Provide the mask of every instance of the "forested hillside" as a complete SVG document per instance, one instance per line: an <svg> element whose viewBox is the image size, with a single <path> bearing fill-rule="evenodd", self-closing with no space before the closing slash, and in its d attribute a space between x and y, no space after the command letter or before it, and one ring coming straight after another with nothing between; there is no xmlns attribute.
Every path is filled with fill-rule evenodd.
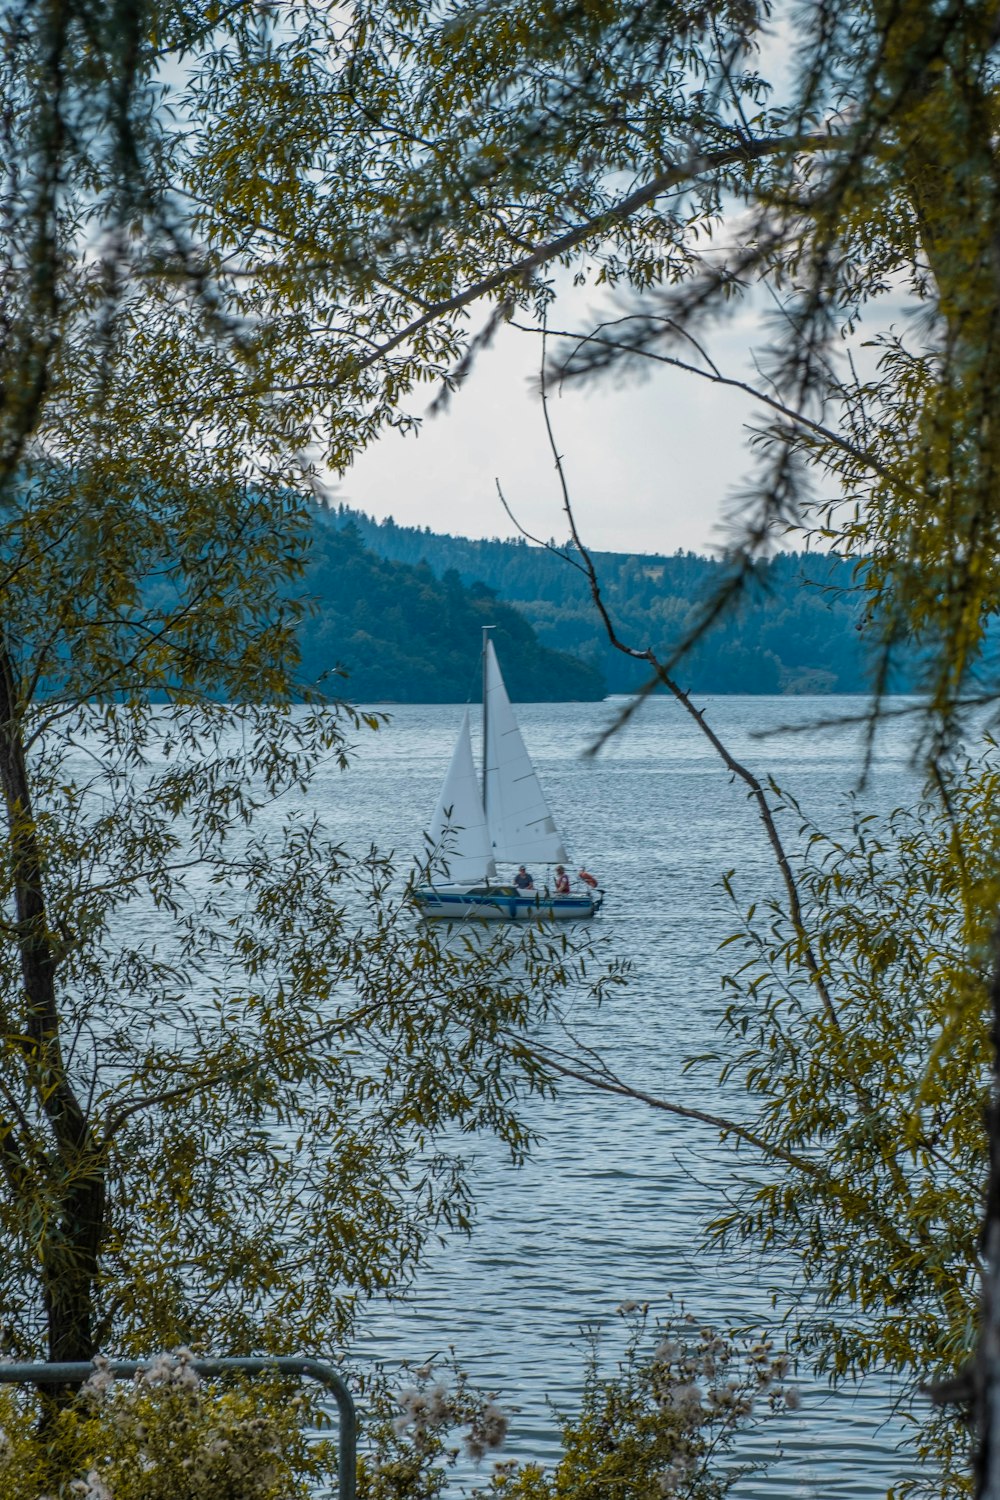
<svg viewBox="0 0 1000 1500"><path fill-rule="evenodd" d="M341 667L349 673L346 682L328 677L324 684L334 694L361 701L460 702L479 693L479 657L482 625L491 625L511 697L521 701L595 700L605 696L605 684L599 669L540 644L528 620L481 582L466 587L453 569L436 578L427 563L412 565L377 556L363 545L356 527L349 523L336 526L317 525L307 583L316 602L316 613L303 626L301 642L303 674L313 682Z"/></svg>
<svg viewBox="0 0 1000 1500"><path fill-rule="evenodd" d="M860 624L861 604L851 564L813 553L784 554L761 566L749 593L687 656L681 675L687 686L702 692L800 693L863 692L869 684L865 664L871 652ZM642 664L632 662L608 646L582 574L552 553L521 541L473 540L377 521L344 506L323 513L318 531L326 539L347 527L379 557L423 568L440 577L451 569L465 587L484 584L526 616L542 644L585 660L602 674L609 693L634 690L646 676ZM723 564L690 552L665 555L594 554L607 602L626 640L666 650L688 632L701 602L719 586ZM899 677L894 685L903 689L911 684Z"/></svg>

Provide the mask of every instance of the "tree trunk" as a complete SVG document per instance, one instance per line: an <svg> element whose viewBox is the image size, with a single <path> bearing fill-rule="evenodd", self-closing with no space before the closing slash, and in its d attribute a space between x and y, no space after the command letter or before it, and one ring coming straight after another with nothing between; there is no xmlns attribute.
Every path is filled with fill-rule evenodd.
<svg viewBox="0 0 1000 1500"><path fill-rule="evenodd" d="M43 1200L43 1229L38 1246L38 1276L48 1327L48 1359L52 1361L90 1360L94 1354L95 1293L100 1245L104 1226L106 1177L104 1154L70 1080L63 1055L56 990L57 959L47 915L43 854L35 825L24 744L23 713L12 656L6 643L0 643L0 783L7 819L8 856L15 901L16 937L23 987L23 1021L27 1082L48 1134L48 1180L36 1185Z"/></svg>

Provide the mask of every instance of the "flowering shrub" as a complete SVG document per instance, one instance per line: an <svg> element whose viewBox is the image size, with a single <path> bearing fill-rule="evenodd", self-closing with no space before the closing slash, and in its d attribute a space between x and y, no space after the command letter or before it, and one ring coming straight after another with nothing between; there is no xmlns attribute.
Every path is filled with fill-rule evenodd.
<svg viewBox="0 0 1000 1500"><path fill-rule="evenodd" d="M320 1421L296 1387L275 1379L201 1382L186 1351L161 1356L132 1382L114 1380L105 1360L96 1359L94 1373L74 1401L58 1410L40 1430L36 1403L23 1392L0 1388L0 1500L309 1500L336 1487L336 1461L332 1443L308 1440L303 1425ZM748 1467L730 1459L738 1436L770 1411L798 1406L797 1392L787 1384L788 1359L768 1342L737 1342L683 1314L663 1324L650 1322L647 1307L627 1302L619 1309L629 1328L625 1354L611 1379L602 1375L596 1334L591 1337L580 1414L561 1421L563 1455L553 1469L497 1461L469 1500L723 1500ZM478 1462L502 1449L510 1418L493 1396L475 1391L453 1359L408 1370L408 1384L396 1393L381 1376L368 1383L358 1466L358 1500L440 1500L461 1457Z"/></svg>
<svg viewBox="0 0 1000 1500"><path fill-rule="evenodd" d="M0 1391L0 1495L5 1500L307 1500L321 1483L332 1482L336 1462L329 1442L307 1442L303 1427L304 1402L296 1387L259 1377L247 1382L200 1382L186 1351L158 1357L135 1381L113 1380L105 1361L95 1360L95 1372L74 1401L56 1412L41 1430L33 1401L9 1388Z"/></svg>
<svg viewBox="0 0 1000 1500"><path fill-rule="evenodd" d="M614 1377L602 1376L596 1335L591 1335L580 1414L561 1420L563 1456L552 1471L535 1464L498 1466L489 1482L489 1494L508 1500L659 1500L721 1500L744 1475L761 1465L737 1464L730 1459L738 1436L768 1413L798 1406L798 1391L786 1384L790 1361L768 1341L738 1341L699 1324L690 1314L650 1325L647 1306L628 1302L618 1309L630 1326L627 1349Z"/></svg>
<svg viewBox="0 0 1000 1500"><path fill-rule="evenodd" d="M449 1472L463 1455L477 1461L502 1447L510 1419L492 1396L476 1392L453 1358L442 1365L407 1367L411 1382L395 1394L383 1378L373 1383L368 1395L368 1413L363 1432L363 1452L358 1464L358 1500L437 1500L447 1485Z"/></svg>
<svg viewBox="0 0 1000 1500"><path fill-rule="evenodd" d="M787 1383L790 1360L767 1339L755 1342L724 1336L683 1313L663 1324L651 1322L645 1305L625 1303L618 1309L628 1325L627 1349L614 1377L602 1376L596 1335L591 1336L580 1413L561 1422L563 1456L551 1471L537 1464L497 1463L470 1500L636 1500L722 1500L740 1478L761 1465L738 1464L732 1457L739 1435L773 1411L798 1407L798 1392ZM358 1500L441 1500L451 1471L463 1455L478 1461L503 1446L509 1419L492 1398L476 1394L453 1361L443 1367L430 1365L410 1371L411 1382L393 1397L384 1384L371 1398L359 1475Z"/></svg>

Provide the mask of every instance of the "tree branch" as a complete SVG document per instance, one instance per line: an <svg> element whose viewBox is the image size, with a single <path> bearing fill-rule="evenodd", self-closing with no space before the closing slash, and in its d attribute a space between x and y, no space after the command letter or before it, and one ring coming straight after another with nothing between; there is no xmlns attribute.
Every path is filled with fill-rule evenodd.
<svg viewBox="0 0 1000 1500"><path fill-rule="evenodd" d="M752 161L783 154L792 155L842 147L843 138L827 132L760 138L718 151L693 155L682 164L669 168L623 198L612 207L594 215L540 246L528 255L495 271L451 296L430 305L421 315L380 345L375 352L354 364L341 380L351 378L391 352L442 315L462 309L481 297L519 280L524 281L532 272L565 254L593 236L608 230L664 194L701 176L744 161Z"/></svg>
<svg viewBox="0 0 1000 1500"><path fill-rule="evenodd" d="M660 321L672 328L677 328L672 319L652 319L646 314L630 314L618 319L605 320L589 333L548 329L549 336L575 340L578 348L595 344L605 349L651 360L696 376L713 384L740 391L767 406L791 422L812 432L905 493L915 495L913 490L898 473L885 464L874 454L860 448L829 427L744 380L723 374L700 346L694 343L710 368L704 368L677 357L658 353L635 344L626 344L600 336L604 329L637 320L643 322ZM585 372L569 369L571 357L561 367L561 377L572 379ZM511 323L520 331L535 333L540 331L525 324ZM686 330L677 330L689 338Z"/></svg>
<svg viewBox="0 0 1000 1500"><path fill-rule="evenodd" d="M546 1067L566 1078L571 1078L595 1089L640 1102L653 1109L703 1123L718 1129L724 1135L732 1135L745 1142L764 1155L777 1160L811 1176L824 1176L821 1166L805 1157L798 1156L763 1138L748 1127L725 1117L718 1116L653 1095L626 1082L613 1072L602 1057L597 1068L585 1069L576 1065L563 1054L542 1044L536 1043L526 1050Z"/></svg>
<svg viewBox="0 0 1000 1500"><path fill-rule="evenodd" d="M637 648L626 643L619 635L605 602L595 564L579 533L570 497L561 455L556 445L549 412L545 375L545 336L543 332L543 354L540 386L545 426L562 493L563 506L573 542L582 562L552 544L541 541L522 526L506 501L497 480L498 492L506 513L525 538L555 553L584 573L588 580L592 599L600 615L610 642L615 649L634 659L647 661L653 669L653 675L591 749L594 754L637 709L640 703L662 683L692 718L732 775L743 781L752 795L781 874L789 903L790 913L809 973L832 1024L842 1034L839 1018L821 968L806 934L797 884L762 783L747 767L735 759L686 692L666 670L651 647Z"/></svg>

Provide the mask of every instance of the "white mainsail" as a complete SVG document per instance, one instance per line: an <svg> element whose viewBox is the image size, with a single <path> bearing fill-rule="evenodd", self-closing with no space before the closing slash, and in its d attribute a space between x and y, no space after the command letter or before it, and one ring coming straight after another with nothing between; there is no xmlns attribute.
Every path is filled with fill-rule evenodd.
<svg viewBox="0 0 1000 1500"><path fill-rule="evenodd" d="M568 858L518 728L500 671L492 641L487 640L484 670L485 756L485 808L493 859L500 861L548 863L566 862Z"/></svg>
<svg viewBox="0 0 1000 1500"><path fill-rule="evenodd" d="M485 818L481 792L472 754L468 708L466 709L459 735L429 830L432 881L448 880L457 882L474 883L496 874Z"/></svg>

